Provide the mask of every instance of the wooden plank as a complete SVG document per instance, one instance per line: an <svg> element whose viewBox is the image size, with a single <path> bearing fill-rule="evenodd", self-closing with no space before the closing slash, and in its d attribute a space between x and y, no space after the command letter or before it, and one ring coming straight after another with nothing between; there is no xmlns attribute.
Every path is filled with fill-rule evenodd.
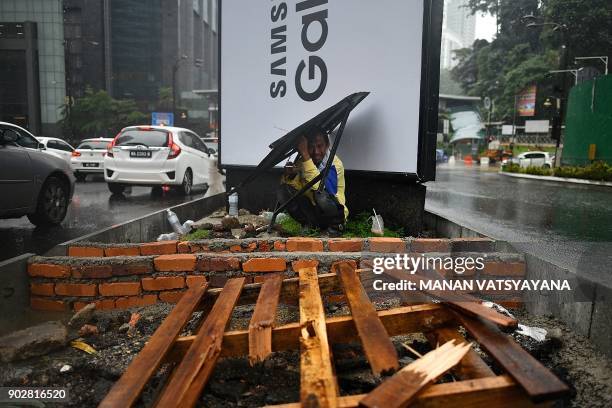
<svg viewBox="0 0 612 408"><path fill-rule="evenodd" d="M471 348L471 344L458 342L452 340L426 354L422 357L405 367L383 382L360 401L360 406L372 408L382 407L389 408L405 408L416 398L417 393L458 363Z"/></svg>
<svg viewBox="0 0 612 408"><path fill-rule="evenodd" d="M335 270L341 281L348 304L362 345L367 358L374 373L379 375L385 373L390 373L396 371L399 367L397 351L390 339L388 334L378 316L376 309L370 301L353 268L347 263L341 263L336 265Z"/></svg>
<svg viewBox="0 0 612 408"><path fill-rule="evenodd" d="M494 372L491 369L472 348L457 365L451 369L451 372L460 379L465 380L479 378L491 377L495 376ZM443 327L424 334L434 348L439 344L442 344L448 341L455 340L462 342L466 341L464 337L454 328L447 327Z"/></svg>
<svg viewBox="0 0 612 408"><path fill-rule="evenodd" d="M504 315L490 308L483 306L480 299L465 293L443 291L439 290L422 290L422 292L444 302L454 309L468 314L472 316L481 317L503 327L515 328L519 325L517 320ZM383 272L388 276L397 280L404 280L414 282L418 287L420 281L425 280L429 280L430 278L417 275L412 275L402 270L390 269ZM443 278L438 273L438 277Z"/></svg>
<svg viewBox="0 0 612 408"><path fill-rule="evenodd" d="M249 360L252 365L265 359L268 355L272 353L272 329L274 324L279 297L282 284L282 275L275 275L266 279L260 291L253 315L249 324Z"/></svg>
<svg viewBox="0 0 612 408"><path fill-rule="evenodd" d="M439 304L423 304L386 310L377 312L379 317L389 335L393 336L430 330L454 323L454 317L449 309ZM326 319L327 333L331 343L347 343L358 340L358 335L353 320L351 316L340 316ZM299 323L293 323L277 327L272 329L272 351L280 351L298 349L299 345L300 327ZM248 355L249 351L248 338L248 331L243 330L225 332L223 340L222 351L222 357L235 357ZM184 355L196 336L185 336L178 339L170 356L167 361L179 361Z"/></svg>
<svg viewBox="0 0 612 408"><path fill-rule="evenodd" d="M538 402L549 400L563 396L569 392L569 388L550 371L533 357L511 338L500 331L497 327L477 318L468 317L459 313L455 313L458 320L469 333L489 354L502 367L522 386L533 401Z"/></svg>
<svg viewBox="0 0 612 408"><path fill-rule="evenodd" d="M299 278L283 279L279 302L283 304L294 305L298 306L299 292ZM331 292L340 292L342 288L337 276L335 273L328 273L318 275L320 292L324 294ZM245 284L237 305L244 305L255 304L263 283ZM200 310L209 311L222 289L223 288L213 288L208 291L199 308ZM361 277L361 270L357 269L356 273Z"/></svg>
<svg viewBox="0 0 612 408"><path fill-rule="evenodd" d="M99 406L104 408L122 406L128 407L133 405L138 398L149 379L157 370L172 348L180 333L187 323L206 292L208 283L193 287L186 292L181 299L161 324L140 352L134 358L122 376L112 387Z"/></svg>
<svg viewBox="0 0 612 408"><path fill-rule="evenodd" d="M420 408L441 408L446 407L479 408L485 407L490 408L531 408L536 406L527 398L525 393L510 376L500 376L432 385L421 391L417 396L412 406ZM368 394L359 394L361 395L343 396L338 398L338 408L357 408L360 402ZM280 405L269 406L269 408L300 408L300 402Z"/></svg>
<svg viewBox="0 0 612 408"><path fill-rule="evenodd" d="M300 338L300 370L301 374L300 391L300 399L303 407L333 408L337 406L338 387L332 365L331 352L327 335L324 310L318 283L316 268L304 268L299 270Z"/></svg>
<svg viewBox="0 0 612 408"><path fill-rule="evenodd" d="M235 278L230 280L226 283L211 312L200 329L182 361L176 369L164 390L156 406L161 407L190 407L194 405L213 369L220 354L224 331L229 321L234 307L244 284L245 278Z"/></svg>

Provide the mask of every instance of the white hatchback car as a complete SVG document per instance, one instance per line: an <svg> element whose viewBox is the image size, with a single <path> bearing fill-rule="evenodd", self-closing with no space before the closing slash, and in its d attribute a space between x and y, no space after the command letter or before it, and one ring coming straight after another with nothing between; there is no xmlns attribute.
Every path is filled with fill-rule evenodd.
<svg viewBox="0 0 612 408"><path fill-rule="evenodd" d="M88 174L102 174L104 171L104 156L106 155L108 146L113 140L112 138L91 138L91 139L83 139L72 154L71 163L75 176L78 181L84 181Z"/></svg>
<svg viewBox="0 0 612 408"><path fill-rule="evenodd" d="M69 144L63 140L58 138L48 137L36 137L37 140L45 146L44 152L52 155L64 160L70 165L71 163L72 153L75 149Z"/></svg>
<svg viewBox="0 0 612 408"><path fill-rule="evenodd" d="M516 158L512 159L512 162L519 165L521 168L532 167L532 166L537 167L552 168L553 164L553 159L548 152L536 151L530 151L519 154Z"/></svg>
<svg viewBox="0 0 612 408"><path fill-rule="evenodd" d="M156 188L164 186L173 186L180 192L187 195L191 193L193 185L202 184L208 184L211 171L216 168L216 161L211 151L204 143L197 134L190 130L182 128L159 126L131 126L123 129L115 138L109 147L104 161L105 171L104 175L110 191L115 194L121 194L127 185L150 186Z"/></svg>

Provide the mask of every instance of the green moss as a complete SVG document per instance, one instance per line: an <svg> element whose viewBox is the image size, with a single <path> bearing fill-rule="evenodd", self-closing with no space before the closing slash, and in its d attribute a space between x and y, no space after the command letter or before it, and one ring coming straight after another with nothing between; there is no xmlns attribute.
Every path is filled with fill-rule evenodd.
<svg viewBox="0 0 612 408"><path fill-rule="evenodd" d="M347 238L365 238L373 236L371 229L370 213L361 213L351 218L347 221L342 237ZM383 237L400 237L404 234L402 230L396 230L385 228Z"/></svg>
<svg viewBox="0 0 612 408"><path fill-rule="evenodd" d="M298 236L301 234L302 228L301 224L289 216L286 216L278 223L282 228L285 233L290 236Z"/></svg>
<svg viewBox="0 0 612 408"><path fill-rule="evenodd" d="M183 237L183 240L188 241L192 241L205 239L209 239L211 235L211 231L210 230L202 229L198 229L188 234Z"/></svg>

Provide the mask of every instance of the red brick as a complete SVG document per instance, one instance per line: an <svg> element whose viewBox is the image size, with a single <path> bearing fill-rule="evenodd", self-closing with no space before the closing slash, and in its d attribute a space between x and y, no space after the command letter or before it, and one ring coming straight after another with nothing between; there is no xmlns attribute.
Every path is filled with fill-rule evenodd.
<svg viewBox="0 0 612 408"><path fill-rule="evenodd" d="M240 261L238 258L230 257L213 257L209 258L202 258L199 263L198 269L201 271L232 271L240 269Z"/></svg>
<svg viewBox="0 0 612 408"><path fill-rule="evenodd" d="M363 240L359 239L334 239L328 241L329 251L336 252L359 252L363 250Z"/></svg>
<svg viewBox="0 0 612 408"><path fill-rule="evenodd" d="M108 247L104 249L104 253L106 257L123 256L140 256L140 249L137 245L132 247Z"/></svg>
<svg viewBox="0 0 612 408"><path fill-rule="evenodd" d="M31 295L49 296L53 296L55 295L54 288L54 284L52 283L31 283L30 286L30 291Z"/></svg>
<svg viewBox="0 0 612 408"><path fill-rule="evenodd" d="M28 272L30 276L35 277L58 278L66 278L70 276L70 267L66 265L61 265L45 264L35 263L28 265Z"/></svg>
<svg viewBox="0 0 612 408"><path fill-rule="evenodd" d="M222 287L225 285L229 278L225 276L214 275L210 277L209 278L209 283L211 287L213 287L217 288Z"/></svg>
<svg viewBox="0 0 612 408"><path fill-rule="evenodd" d="M99 247L70 246L68 249L68 256L73 257L104 257L104 249Z"/></svg>
<svg viewBox="0 0 612 408"><path fill-rule="evenodd" d="M480 271L481 275L501 277L503 276L512 277L524 277L526 274L526 267L525 263L521 262L508 262L493 261L489 262L484 262L484 269Z"/></svg>
<svg viewBox="0 0 612 408"><path fill-rule="evenodd" d="M292 261L291 266L292 264L292 270L297 272L299 269L308 268L317 268L319 264L319 261L310 259L300 259L302 260L298 260Z"/></svg>
<svg viewBox="0 0 612 408"><path fill-rule="evenodd" d="M205 276L197 275L190 275L186 277L186 286L190 288L196 286L200 286L207 282L206 278Z"/></svg>
<svg viewBox="0 0 612 408"><path fill-rule="evenodd" d="M234 252L234 253L238 252L242 252L242 250L243 250L241 245L233 245L229 247L230 252Z"/></svg>
<svg viewBox="0 0 612 408"><path fill-rule="evenodd" d="M253 277L253 283L262 283L266 280L278 275L282 275L282 273L268 273L268 274L256 276Z"/></svg>
<svg viewBox="0 0 612 408"><path fill-rule="evenodd" d="M164 255L156 257L154 260L155 269L158 271L174 272L189 271L193 271L196 266L196 256L192 254L176 254L172 255Z"/></svg>
<svg viewBox="0 0 612 408"><path fill-rule="evenodd" d="M421 253L434 252L450 252L451 247L449 239L435 239L417 238L411 242L411 248L413 252Z"/></svg>
<svg viewBox="0 0 612 408"><path fill-rule="evenodd" d="M94 284L65 283L64 283L57 283L55 286L55 294L63 296L97 296L97 286Z"/></svg>
<svg viewBox="0 0 612 408"><path fill-rule="evenodd" d="M323 251L323 243L321 240L312 238L291 238L286 241L286 247L287 251L294 252L319 252Z"/></svg>
<svg viewBox="0 0 612 408"><path fill-rule="evenodd" d="M121 276L138 275L147 274L153 272L152 263L148 262L144 263L132 263L112 265L112 276Z"/></svg>
<svg viewBox="0 0 612 408"><path fill-rule="evenodd" d="M162 302L171 303L178 303L184 294L186 292L180 291L166 291L158 293L159 298Z"/></svg>
<svg viewBox="0 0 612 408"><path fill-rule="evenodd" d="M175 276L171 277L144 278L142 278L142 286L144 290L151 291L155 291L173 289L183 288L185 285L185 278L181 276Z"/></svg>
<svg viewBox="0 0 612 408"><path fill-rule="evenodd" d="M400 238L378 237L369 238L370 251L374 252L389 253L404 253L406 249L406 243Z"/></svg>
<svg viewBox="0 0 612 408"><path fill-rule="evenodd" d="M37 310L52 311L64 311L68 309L68 304L62 301L58 300L53 300L44 298L36 297L30 297L30 305L31 309Z"/></svg>
<svg viewBox="0 0 612 408"><path fill-rule="evenodd" d="M177 253L191 253L191 250L190 243L185 241L181 241L183 242L178 242L177 247Z"/></svg>
<svg viewBox="0 0 612 408"><path fill-rule="evenodd" d="M136 296L128 297L124 297L116 299L115 303L115 307L121 309L146 306L151 305L157 303L157 295L152 294L148 295L145 295L141 297Z"/></svg>
<svg viewBox="0 0 612 408"><path fill-rule="evenodd" d="M357 262L354 260L349 260L341 260L333 262L331 266L330 270L335 273L337 265L341 263L348 263L353 269L357 269Z"/></svg>
<svg viewBox="0 0 612 408"><path fill-rule="evenodd" d="M76 278L89 278L93 279L108 278L112 276L112 265L78 265L76 266L72 266L72 276Z"/></svg>
<svg viewBox="0 0 612 408"><path fill-rule="evenodd" d="M100 284L98 288L100 295L105 296L124 296L139 295L141 290L140 282L116 282L112 283L108 283Z"/></svg>
<svg viewBox="0 0 612 408"><path fill-rule="evenodd" d="M242 267L244 272L281 272L286 270L286 263L285 259L281 258L252 258L243 263Z"/></svg>
<svg viewBox="0 0 612 408"><path fill-rule="evenodd" d="M286 251L286 244L282 241L275 241L273 245L273 249L276 251Z"/></svg>
<svg viewBox="0 0 612 408"><path fill-rule="evenodd" d="M77 301L73 303L73 310L78 311L84 307L91 303L94 303L96 310L108 310L115 309L115 299L101 299L94 302L83 302Z"/></svg>
<svg viewBox="0 0 612 408"><path fill-rule="evenodd" d="M178 241L174 240L172 241L165 241L146 243L140 245L140 251L142 256L149 255L156 255L177 254L177 249Z"/></svg>
<svg viewBox="0 0 612 408"><path fill-rule="evenodd" d="M258 245L258 251L261 252L267 252L271 251L271 247L269 242L267 241L260 241Z"/></svg>

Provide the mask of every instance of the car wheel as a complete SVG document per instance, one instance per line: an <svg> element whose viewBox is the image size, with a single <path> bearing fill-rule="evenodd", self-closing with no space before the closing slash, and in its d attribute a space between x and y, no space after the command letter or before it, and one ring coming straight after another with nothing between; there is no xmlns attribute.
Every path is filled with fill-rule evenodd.
<svg viewBox="0 0 612 408"><path fill-rule="evenodd" d="M57 225L61 223L65 217L67 211L69 200L69 189L66 184L56 177L49 177L42 186L38 199L36 213L28 215L28 219L34 224L38 226L53 225Z"/></svg>
<svg viewBox="0 0 612 408"><path fill-rule="evenodd" d="M544 164L543 166L544 167L542 168L549 169L552 167L548 164Z"/></svg>
<svg viewBox="0 0 612 408"><path fill-rule="evenodd" d="M82 182L84 182L86 179L87 175L82 173L75 173L75 178L76 176L77 181Z"/></svg>
<svg viewBox="0 0 612 408"><path fill-rule="evenodd" d="M179 186L179 190L181 194L186 195L190 195L192 191L193 186L193 182L192 173L190 169L186 169L181 186Z"/></svg>
<svg viewBox="0 0 612 408"><path fill-rule="evenodd" d="M107 183L109 189L112 194L121 194L123 193L125 189L125 185L116 183Z"/></svg>

